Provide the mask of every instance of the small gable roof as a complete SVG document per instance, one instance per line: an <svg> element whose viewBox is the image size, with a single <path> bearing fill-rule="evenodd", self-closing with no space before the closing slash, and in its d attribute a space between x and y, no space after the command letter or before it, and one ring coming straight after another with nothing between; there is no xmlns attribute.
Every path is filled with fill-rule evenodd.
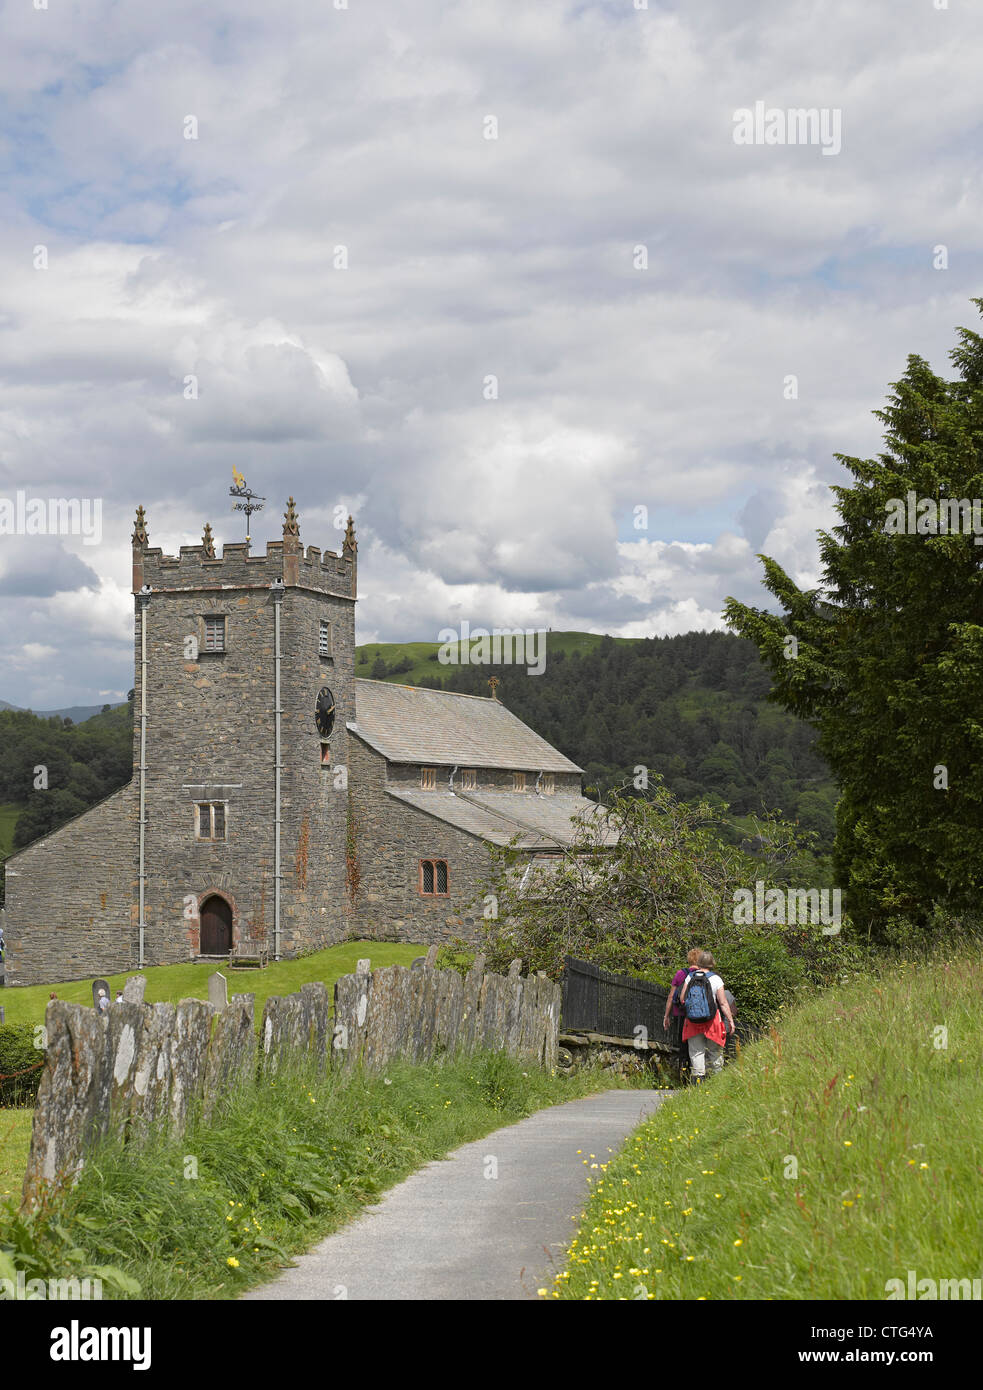
<svg viewBox="0 0 983 1390"><path fill-rule="evenodd" d="M356 717L347 727L391 762L402 763L576 773L583 771L576 764L556 750L497 700L380 681L355 678Z"/></svg>

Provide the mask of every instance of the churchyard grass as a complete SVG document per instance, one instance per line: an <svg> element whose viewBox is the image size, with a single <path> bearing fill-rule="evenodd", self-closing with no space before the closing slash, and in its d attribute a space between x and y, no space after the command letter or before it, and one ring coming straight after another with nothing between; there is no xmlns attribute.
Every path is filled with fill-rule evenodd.
<svg viewBox="0 0 983 1390"><path fill-rule="evenodd" d="M29 1247L33 1273L45 1278L42 1254L48 1250L54 1274L68 1236L84 1268L108 1266L139 1282L141 1297L152 1299L223 1299L274 1276L289 1259L353 1217L382 1192L425 1163L542 1108L624 1083L610 1073L584 1071L565 1078L497 1052L424 1064L394 1063L380 1073L329 1074L320 1078L303 1066L238 1091L211 1126L193 1125L179 1141L159 1141L149 1149L105 1148L89 1156L77 1187L25 1223L0 1205L0 1251L17 1263L19 1248ZM334 1289L325 1289L326 1299L344 1296ZM119 1288L109 1287L103 1296L119 1297Z"/></svg>
<svg viewBox="0 0 983 1390"><path fill-rule="evenodd" d="M544 1296L563 1299L787 1299L885 1300L890 1279L961 1279L980 1279L980 1232L983 1227L983 1081L979 1061L983 1045L983 954L973 947L934 962L885 966L799 1006L715 1078L677 1094L633 1134L620 1154L584 1157L594 1185L584 1218L560 1275Z"/></svg>
<svg viewBox="0 0 983 1390"><path fill-rule="evenodd" d="M33 1116L33 1109L0 1108L0 1203L10 1196L19 1196L29 1153Z"/></svg>
<svg viewBox="0 0 983 1390"><path fill-rule="evenodd" d="M400 942L358 941L343 943L297 959L274 962L264 969L229 970L227 964L191 962L105 976L114 994L132 974L141 973L147 977L146 1003L174 1002L190 997L208 999L207 978L218 969L227 977L229 993L255 993L255 1015L259 1026L266 997L297 992L303 983L323 981L331 993L336 978L354 972L358 959L369 958L373 969L395 964L409 966L413 959L426 954L426 945ZM49 996L53 990L61 1000L92 1006L92 975L89 979L0 990L0 1004L4 1005L7 1023L42 1023Z"/></svg>

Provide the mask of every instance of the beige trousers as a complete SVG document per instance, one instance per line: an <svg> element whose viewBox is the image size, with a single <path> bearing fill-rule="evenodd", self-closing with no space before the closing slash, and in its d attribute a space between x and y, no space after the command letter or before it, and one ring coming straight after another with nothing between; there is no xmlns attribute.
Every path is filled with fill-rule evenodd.
<svg viewBox="0 0 983 1390"><path fill-rule="evenodd" d="M711 1072L717 1073L722 1069L724 1057L724 1050L722 1046L709 1040L702 1034L693 1034L688 1040L688 1045L691 1070L693 1077L702 1077L706 1075L706 1068L708 1059Z"/></svg>

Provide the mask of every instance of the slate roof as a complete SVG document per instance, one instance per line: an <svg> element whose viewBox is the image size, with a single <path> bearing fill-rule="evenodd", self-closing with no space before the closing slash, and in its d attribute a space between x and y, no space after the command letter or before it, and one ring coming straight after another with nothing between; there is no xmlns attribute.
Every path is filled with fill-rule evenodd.
<svg viewBox="0 0 983 1390"><path fill-rule="evenodd" d="M455 794L445 789L432 791L389 785L388 794L408 805L434 816L466 832L498 845L513 843L519 848L532 850L553 848L573 843L575 830L570 818L576 814L597 815L597 804L578 795L558 794L548 797L525 793L483 791ZM605 840L612 844L615 837L612 832Z"/></svg>
<svg viewBox="0 0 983 1390"><path fill-rule="evenodd" d="M583 771L516 717L498 700L358 678L355 680L356 718L347 726L391 762L399 763L573 773Z"/></svg>

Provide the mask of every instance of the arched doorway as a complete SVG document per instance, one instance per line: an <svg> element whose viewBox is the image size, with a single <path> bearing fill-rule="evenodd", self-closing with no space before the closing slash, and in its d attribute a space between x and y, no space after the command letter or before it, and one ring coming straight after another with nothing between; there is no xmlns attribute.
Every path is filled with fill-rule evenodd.
<svg viewBox="0 0 983 1390"><path fill-rule="evenodd" d="M200 920L200 954L205 956L227 954L232 946L232 909L226 901L217 895L212 895L205 899L199 910Z"/></svg>

